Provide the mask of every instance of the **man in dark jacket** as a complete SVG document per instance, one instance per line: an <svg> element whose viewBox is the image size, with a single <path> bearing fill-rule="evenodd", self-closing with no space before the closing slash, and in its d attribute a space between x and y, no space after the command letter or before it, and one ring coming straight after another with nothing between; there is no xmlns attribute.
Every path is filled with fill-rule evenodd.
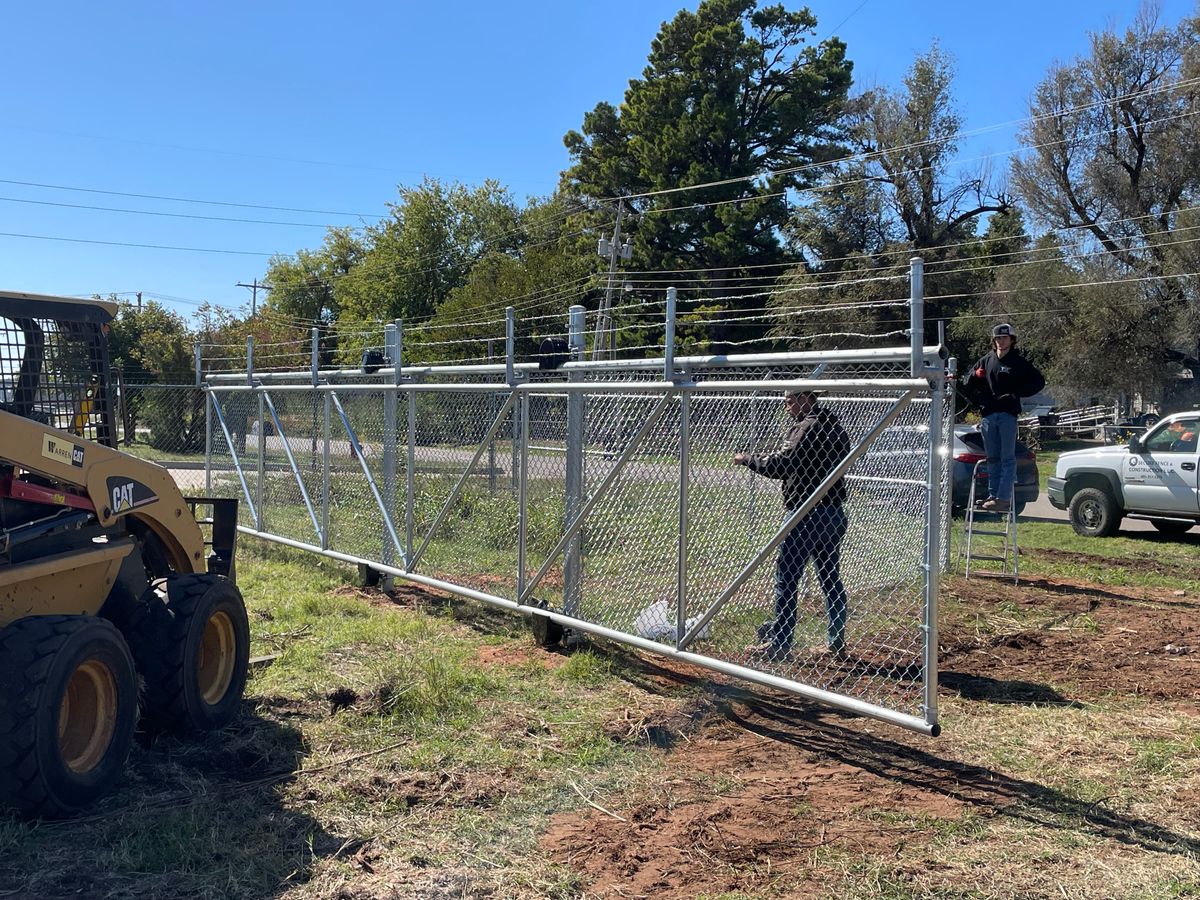
<svg viewBox="0 0 1200 900"><path fill-rule="evenodd" d="M844 479L838 479L810 512L800 520L779 547L776 570L774 617L759 627L758 636L761 643L751 651L775 662L789 655L796 621L798 583L810 556L814 559L828 614L828 650L838 656L845 653L845 626L847 615L847 595L839 574L841 546L848 525L842 503L846 493ZM786 393L785 408L796 422L789 430L778 452L760 455L737 453L733 462L749 467L755 473L782 481L783 506L790 513L802 505L838 463L848 455L850 440L834 413L818 406L817 395L810 391Z"/></svg>
<svg viewBox="0 0 1200 900"><path fill-rule="evenodd" d="M979 407L982 417L981 428L987 459L988 497L981 502L982 509L1006 514L1011 508L1016 469L1017 418L1021 411L1020 398L1032 396L1043 389L1046 379L1016 348L1016 332L1012 325L1005 323L994 327L992 331L992 351L976 363L967 377L967 393Z"/></svg>

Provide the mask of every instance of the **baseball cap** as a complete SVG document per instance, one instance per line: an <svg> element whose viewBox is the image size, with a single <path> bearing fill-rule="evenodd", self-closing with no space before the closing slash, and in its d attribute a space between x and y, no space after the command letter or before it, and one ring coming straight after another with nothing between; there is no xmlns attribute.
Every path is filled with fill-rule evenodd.
<svg viewBox="0 0 1200 900"><path fill-rule="evenodd" d="M992 330L992 337L993 339L1000 336L1009 336L1015 338L1017 335L1015 328L1010 324L1006 323L1002 323L995 326Z"/></svg>

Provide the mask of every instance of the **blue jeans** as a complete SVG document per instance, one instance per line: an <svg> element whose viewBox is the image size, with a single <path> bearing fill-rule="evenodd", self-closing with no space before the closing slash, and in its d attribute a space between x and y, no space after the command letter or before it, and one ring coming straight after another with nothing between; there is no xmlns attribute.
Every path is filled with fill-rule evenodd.
<svg viewBox="0 0 1200 900"><path fill-rule="evenodd" d="M828 621L828 645L831 650L841 653L845 648L845 628L848 608L847 595L839 573L841 546L847 527L847 519L843 507L836 505L819 505L800 521L779 547L775 583L775 617L758 628L760 640L769 641L775 650L784 651L791 647L797 615L797 589L809 557L815 560L818 579L824 596Z"/></svg>
<svg viewBox="0 0 1200 900"><path fill-rule="evenodd" d="M997 412L983 418L981 428L987 459L987 467L989 496L1004 500L1012 500L1016 469L1017 418L1009 413Z"/></svg>

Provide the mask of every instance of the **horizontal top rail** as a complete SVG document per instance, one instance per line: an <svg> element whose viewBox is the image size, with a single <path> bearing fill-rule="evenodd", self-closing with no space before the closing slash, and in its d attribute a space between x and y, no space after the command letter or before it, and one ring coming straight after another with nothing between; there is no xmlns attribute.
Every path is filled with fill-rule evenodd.
<svg viewBox="0 0 1200 900"><path fill-rule="evenodd" d="M827 363L907 363L911 356L911 347L903 347L844 350L781 352L772 353L694 356L678 356L673 360L676 368L716 368L790 364L799 365ZM400 371L401 377L410 378L432 375L488 375L502 377L507 373L506 363L465 365L403 366ZM589 360L563 363L557 371L619 371L662 370L663 358L641 358L625 360ZM283 383L304 380L311 385L312 373L308 368L287 372L255 372L255 379L262 383ZM238 382L245 384L245 372L239 373L212 373L205 377L211 383ZM360 368L320 370L319 377L348 378L365 374ZM944 347L928 346L922 350L928 364L945 359L947 351ZM527 373L540 371L538 362L527 362L514 365L516 372ZM394 367L385 367L371 373L371 377L382 379L394 377Z"/></svg>
<svg viewBox="0 0 1200 900"><path fill-rule="evenodd" d="M618 381L539 383L524 383L512 386L494 383L376 384L312 384L248 385L244 384L210 385L205 388L214 393L261 392L303 392L370 393L405 392L498 393L508 392L537 394L590 393L609 393L614 392L648 394L681 391L692 393L809 390L824 392L861 393L865 392L926 390L930 387L925 380L908 378L882 379L810 379L735 380L690 382L640 382Z"/></svg>

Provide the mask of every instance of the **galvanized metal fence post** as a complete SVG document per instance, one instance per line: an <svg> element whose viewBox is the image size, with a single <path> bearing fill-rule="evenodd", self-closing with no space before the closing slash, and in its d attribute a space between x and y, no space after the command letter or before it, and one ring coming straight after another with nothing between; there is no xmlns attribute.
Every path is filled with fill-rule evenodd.
<svg viewBox="0 0 1200 900"><path fill-rule="evenodd" d="M518 496L517 595L519 599L524 592L526 579L528 476L529 446L529 420L530 398L529 393L522 393L519 402L520 427L519 438L520 453L519 457Z"/></svg>
<svg viewBox="0 0 1200 900"><path fill-rule="evenodd" d="M205 495L212 496L212 452L213 446L212 417L212 409L211 404L215 402L215 396L206 390L205 397Z"/></svg>
<svg viewBox="0 0 1200 900"><path fill-rule="evenodd" d="M686 633L688 594L688 534L690 455L690 394L685 390L680 395L679 445L680 457L678 500L677 597L676 626L676 645L681 645Z"/></svg>
<svg viewBox="0 0 1200 900"><path fill-rule="evenodd" d="M668 287L666 293L666 313L664 343L664 372L663 377L665 381L673 381L675 376L674 369L674 352L676 325L676 305L677 293L675 287Z"/></svg>
<svg viewBox="0 0 1200 900"><path fill-rule="evenodd" d="M257 420L258 442L257 477L255 488L256 529L260 532L264 531L265 513L263 506L264 490L266 475L265 402L261 394L252 393L252 397L257 396ZM247 382L253 392L254 386L254 336L247 336Z"/></svg>
<svg viewBox="0 0 1200 900"><path fill-rule="evenodd" d="M207 390L203 382L202 367L202 349L201 344L198 340L194 345L194 355L196 370L196 386L204 390L205 438L205 496L212 496L212 411L210 405L214 398ZM124 407L126 400L124 383L122 378L119 382L120 401L122 406L119 419L123 428L125 422Z"/></svg>
<svg viewBox="0 0 1200 900"><path fill-rule="evenodd" d="M488 447L488 488L489 494L494 494L496 487L496 451L494 440ZM496 396L493 392L488 394L488 421L494 420L496 412ZM494 362L494 339L488 338L487 343L487 360L489 364Z"/></svg>
<svg viewBox="0 0 1200 900"><path fill-rule="evenodd" d="M915 257L910 260L910 320L911 376L915 378L922 377L924 370L924 343L923 336L924 328L923 305L924 298L923 289L923 262L921 258Z"/></svg>
<svg viewBox="0 0 1200 900"><path fill-rule="evenodd" d="M506 384L511 387L515 381L515 307L509 306L505 310L506 332Z"/></svg>
<svg viewBox="0 0 1200 900"><path fill-rule="evenodd" d="M398 435L397 428L397 391L394 387L397 377L393 374L393 387L384 391L384 419L382 439L383 495L389 516L394 520L395 510ZM385 325L385 355L392 365L394 374L400 370L399 353L399 320ZM397 553L402 549L392 545L389 531L385 525L381 533L383 551L382 562L392 566Z"/></svg>
<svg viewBox="0 0 1200 900"><path fill-rule="evenodd" d="M947 362L946 393L943 399L943 414L944 432L942 436L943 455L942 531L941 571L949 571L951 559L953 492L951 457L954 451L954 432L956 419L957 383L957 358L951 357Z"/></svg>
<svg viewBox="0 0 1200 900"><path fill-rule="evenodd" d="M331 428L331 400L329 392L325 392L323 395L322 452L322 523L321 534L323 550L328 550L330 546L330 502L331 480L331 450L330 446Z"/></svg>
<svg viewBox="0 0 1200 900"><path fill-rule="evenodd" d="M310 452L310 472L315 474L317 469L318 434L318 411L319 395L317 389L319 382L319 347L320 333L318 327L313 327L311 331L310 382L312 389L311 405Z"/></svg>
<svg viewBox="0 0 1200 900"><path fill-rule="evenodd" d="M406 474L407 478L406 493L406 537L404 567L406 571L411 570L414 547L415 519L415 486L416 452L415 446L417 425L416 406L416 392L410 389L407 393L407 451Z"/></svg>
<svg viewBox="0 0 1200 900"><path fill-rule="evenodd" d="M582 391L570 391L567 398L567 424L565 470L565 507L564 528L574 521L583 502L585 407L585 397ZM582 583L581 535L576 533L565 548L564 557L563 610L566 615L578 615L582 599L581 591ZM571 361L582 361L585 351L585 307L573 304L569 311L569 348ZM568 375L568 381L580 381L584 376L572 369Z"/></svg>
<svg viewBox="0 0 1200 900"><path fill-rule="evenodd" d="M943 398L945 390L945 374L939 371L930 380L928 477L926 539L924 562L924 612L922 629L924 633L924 693L923 704L926 723L937 730L938 636L938 601L939 577L942 563L941 550L943 535L941 520L943 508L942 485L944 428L943 421Z"/></svg>

